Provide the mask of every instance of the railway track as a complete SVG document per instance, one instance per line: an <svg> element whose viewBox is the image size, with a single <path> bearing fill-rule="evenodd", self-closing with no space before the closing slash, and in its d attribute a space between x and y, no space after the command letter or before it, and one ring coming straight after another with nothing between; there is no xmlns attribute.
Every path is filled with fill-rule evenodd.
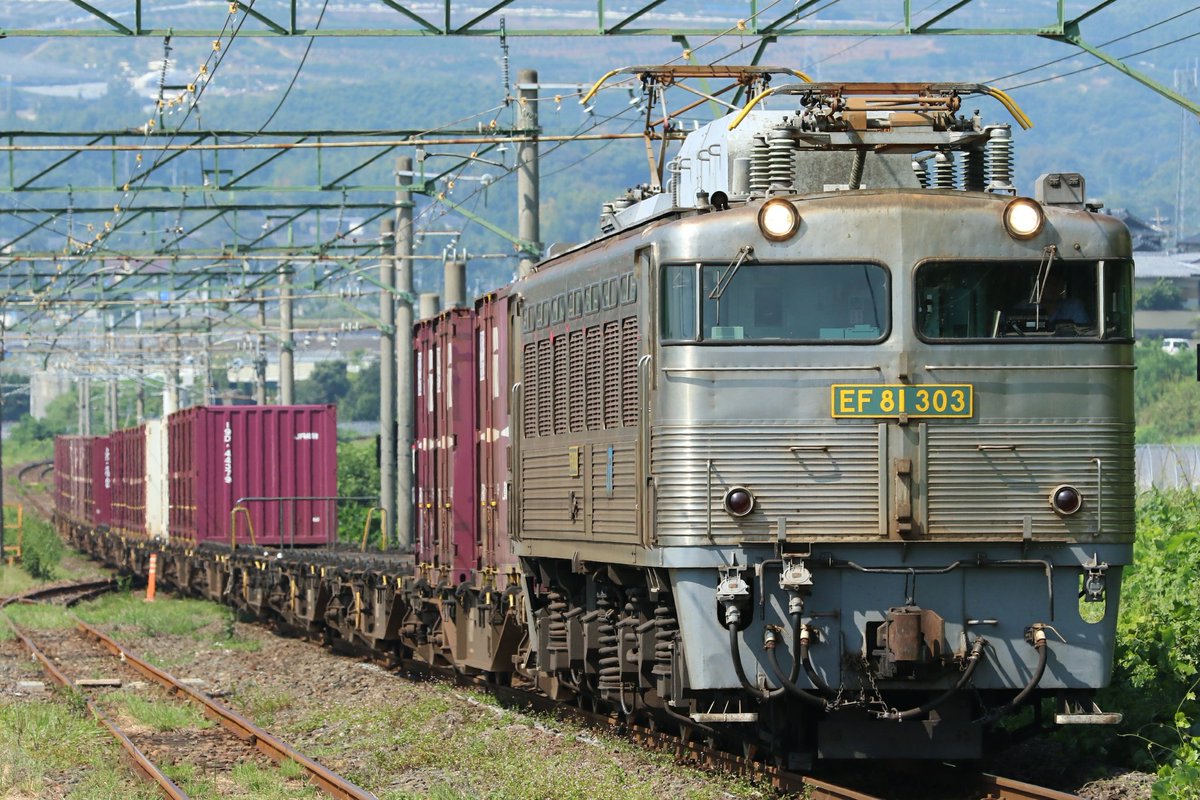
<svg viewBox="0 0 1200 800"><path fill-rule="evenodd" d="M560 714L592 728L610 730L648 748L674 756L676 760L705 769L713 769L742 777L761 785L770 786L785 795L817 800L893 800L897 794L881 794L847 785L839 778L809 775L783 769L748 756L732 753L710 746L699 736L684 737L607 715L553 702L541 695L523 688L502 686L480 679L474 679L447 668L431 668L422 662L404 661L400 666L410 673L438 678L488 693L504 705L534 708L543 712ZM904 797L949 800L1081 800L1077 795L983 772L932 765L921 772L925 779L915 788L906 789Z"/></svg>
<svg viewBox="0 0 1200 800"><path fill-rule="evenodd" d="M0 608L14 603L53 602L69 607L81 602L92 599L118 588L118 583L115 579L110 578L91 581L78 582L41 587L13 596L0 599Z"/></svg>
<svg viewBox="0 0 1200 800"><path fill-rule="evenodd" d="M237 764L253 761L293 762L301 768L304 778L330 796L342 800L374 800L375 796L331 771L222 704L141 659L102 632L80 621L74 630L64 631L54 647L54 658L28 634L9 620L14 633L56 683L79 693L92 715L117 739L138 774L157 785L164 796L176 800L187 798L188 794L171 779L159 763L196 763L208 775L227 773ZM71 676L100 673L122 673L146 680L161 699L196 704L205 717L218 723L218 729L177 731L169 735L123 730L110 711L111 702L104 695L121 679L77 680Z"/></svg>

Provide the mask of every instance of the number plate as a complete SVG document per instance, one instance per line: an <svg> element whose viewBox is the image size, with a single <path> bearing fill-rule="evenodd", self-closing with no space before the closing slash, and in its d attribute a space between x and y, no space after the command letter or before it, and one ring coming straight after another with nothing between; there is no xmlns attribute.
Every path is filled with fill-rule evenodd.
<svg viewBox="0 0 1200 800"><path fill-rule="evenodd" d="M831 413L833 418L876 417L916 417L969 418L973 416L973 386L968 384L927 386L900 384L833 384L831 388Z"/></svg>

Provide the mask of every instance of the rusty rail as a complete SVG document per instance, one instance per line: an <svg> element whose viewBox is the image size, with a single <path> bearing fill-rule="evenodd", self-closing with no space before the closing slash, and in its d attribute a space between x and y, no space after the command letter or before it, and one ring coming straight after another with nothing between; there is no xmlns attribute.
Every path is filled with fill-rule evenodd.
<svg viewBox="0 0 1200 800"><path fill-rule="evenodd" d="M117 582L114 578L90 581L62 585L42 587L0 600L0 608L13 603L38 601L61 595L79 594L71 599L67 605L86 599L90 599L105 592L112 591L117 588Z"/></svg>
<svg viewBox="0 0 1200 800"><path fill-rule="evenodd" d="M981 800L1080 800L1078 795L1042 787L1016 780L985 773L978 775L978 786L985 794L979 796Z"/></svg>
<svg viewBox="0 0 1200 800"><path fill-rule="evenodd" d="M355 785L313 760L296 751L289 745L212 698L176 681L171 675L151 665L120 645L104 633L80 621L77 625L79 630L95 639L143 675L199 705L207 716L215 720L239 738L251 744L274 761L281 763L286 760L294 761L306 771L311 781L325 793L340 800L376 800L375 795Z"/></svg>
<svg viewBox="0 0 1200 800"><path fill-rule="evenodd" d="M58 668L15 623L5 617L10 628L30 652L41 664L44 670L56 683L80 694L83 698L89 711L96 719L98 723L105 727L121 746L131 764L140 775L157 785L164 796L172 800L188 800L189 796L142 753L121 729L75 685L73 681Z"/></svg>

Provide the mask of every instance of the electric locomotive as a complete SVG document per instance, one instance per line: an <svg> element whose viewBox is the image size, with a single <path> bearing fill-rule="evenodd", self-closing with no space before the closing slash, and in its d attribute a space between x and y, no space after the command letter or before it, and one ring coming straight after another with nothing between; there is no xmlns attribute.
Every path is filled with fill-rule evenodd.
<svg viewBox="0 0 1200 800"><path fill-rule="evenodd" d="M348 556L342 551L267 551L233 523L235 509L216 509L231 525L162 543L149 528L111 531L70 486L89 481L93 464L61 447L58 525L83 548L135 573L157 552L161 581L318 636L506 682L532 682L552 698L646 719L798 768L819 758L975 758L1004 717L1032 705L1032 727L1056 724L1114 724L1092 699L1110 677L1121 571L1131 561L1134 524L1132 262L1128 230L1088 200L1082 175L1043 174L1027 197L1013 187L1012 128L961 112L964 99L991 96L1024 128L1029 121L1003 93L975 84L789 84L767 89L769 78L789 71L765 67L638 67L610 72L635 76L646 91L650 182L603 206L597 239L553 252L513 284L415 327L415 558ZM670 89L697 77L729 84L698 93L708 103L734 89L757 92L744 107L686 134L664 103ZM178 472L204 449L186 447L169 457Z"/></svg>
<svg viewBox="0 0 1200 800"><path fill-rule="evenodd" d="M630 68L653 96L688 77L725 77L760 92L745 108L690 132L669 161L654 150L675 132L668 112L651 128L651 182L604 206L600 238L551 256L510 288L512 373L510 530L524 578L529 643L518 660L552 696L648 716L792 762L821 758L974 758L997 720L1029 703L1042 724L1044 699L1053 698L1055 723L1114 723L1091 699L1109 681L1121 570L1131 561L1134 524L1132 266L1129 232L1087 199L1082 175L1043 174L1028 197L1013 187L1012 129L961 109L967 98L992 96L1025 128L1029 120L1003 93L980 85L795 83L765 89L772 68L637 68Z"/></svg>

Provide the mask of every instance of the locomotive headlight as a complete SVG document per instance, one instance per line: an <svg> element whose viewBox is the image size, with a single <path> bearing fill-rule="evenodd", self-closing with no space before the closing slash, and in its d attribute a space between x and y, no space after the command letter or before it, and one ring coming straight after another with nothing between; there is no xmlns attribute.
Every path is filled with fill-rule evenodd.
<svg viewBox="0 0 1200 800"><path fill-rule="evenodd" d="M1083 499L1081 493L1074 487L1070 485L1060 485L1053 490L1049 497L1049 503L1054 511L1063 516L1069 516L1077 512L1082 507Z"/></svg>
<svg viewBox="0 0 1200 800"><path fill-rule="evenodd" d="M736 486L729 489L725 494L723 500L723 507L726 512L735 517L743 517L752 512L755 504L754 495L746 487Z"/></svg>
<svg viewBox="0 0 1200 800"><path fill-rule="evenodd" d="M1004 222L1006 230L1013 238L1026 239L1034 237L1041 231L1044 224L1044 214L1039 203L1031 199L1018 197L1009 202L1004 209Z"/></svg>
<svg viewBox="0 0 1200 800"><path fill-rule="evenodd" d="M784 241L791 238L798 231L800 223L800 214L791 202L781 198L776 198L767 201L760 207L758 215L758 224L764 237L772 241Z"/></svg>

